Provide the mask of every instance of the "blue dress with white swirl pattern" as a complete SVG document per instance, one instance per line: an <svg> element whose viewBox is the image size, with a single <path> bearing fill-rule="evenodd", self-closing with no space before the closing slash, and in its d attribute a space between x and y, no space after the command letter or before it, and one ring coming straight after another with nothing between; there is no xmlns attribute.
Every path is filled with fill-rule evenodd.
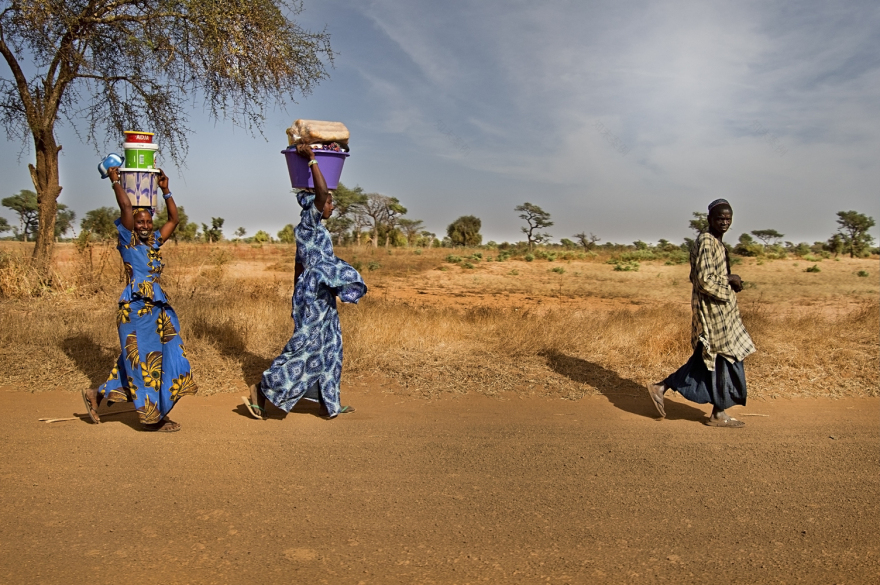
<svg viewBox="0 0 880 585"><path fill-rule="evenodd" d="M280 354L263 374L260 388L270 402L288 413L302 397L313 398L311 391L315 386L331 417L335 417L340 409L339 388L343 357L341 332L336 304L336 295L344 302L355 303L366 294L367 288L357 270L334 255L330 234L321 222L322 211L314 206L314 194L301 190L297 195L297 201L302 208L300 224L295 228L296 244L296 262L305 267L296 284L292 300L292 314L295 332Z"/></svg>

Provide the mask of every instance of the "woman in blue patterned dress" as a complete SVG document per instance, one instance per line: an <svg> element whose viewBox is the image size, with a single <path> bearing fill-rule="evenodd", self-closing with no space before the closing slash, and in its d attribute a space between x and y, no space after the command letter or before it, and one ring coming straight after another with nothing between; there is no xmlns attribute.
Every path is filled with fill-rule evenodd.
<svg viewBox="0 0 880 585"><path fill-rule="evenodd" d="M180 397L197 391L181 338L179 321L161 287L160 281L163 268L160 247L171 236L179 221L177 208L168 187L168 178L160 169L157 183L162 191L168 212L168 221L157 231L153 230L152 212L149 208L134 208L120 183L118 167L107 170L121 213L115 223L118 233L118 245L128 282L119 299L117 325L122 351L107 381L97 389L83 390L83 398L93 423L99 423L98 408L101 402L133 402L144 431L172 432L179 430L181 425L168 419L167 415Z"/></svg>
<svg viewBox="0 0 880 585"><path fill-rule="evenodd" d="M252 386L250 400L243 398L253 418L264 419L265 399L289 413L301 398L320 402L330 418L353 411L351 406L341 406L339 390L343 357L341 332L335 297L347 303L356 303L368 291L359 273L351 266L334 255L330 234L320 221L329 218L333 210L332 197L309 145L298 145L297 153L308 160L315 186L314 193L303 191L297 192L297 200L302 209L300 222L295 229L296 245L295 281L292 308L295 332L281 353L264 373L260 382Z"/></svg>

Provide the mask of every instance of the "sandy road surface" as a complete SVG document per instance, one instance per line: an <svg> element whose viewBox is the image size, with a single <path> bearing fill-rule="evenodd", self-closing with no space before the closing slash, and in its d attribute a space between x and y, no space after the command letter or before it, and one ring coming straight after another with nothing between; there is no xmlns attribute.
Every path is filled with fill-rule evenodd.
<svg viewBox="0 0 880 585"><path fill-rule="evenodd" d="M107 417L99 427L77 420L46 425L36 419L84 412L78 394L0 392L2 411L0 582L7 583L675 583L877 583L880 572L880 400L866 399L755 402L737 412L747 423L745 430L715 429L698 423L704 412L679 400L669 406L669 420L656 421L647 397L594 397L576 401L465 396L426 401L388 395L376 389L342 391L359 412L327 422L308 409L263 423L244 418L236 395L185 398L172 414L184 427L180 433L162 435L137 432L132 414Z"/></svg>

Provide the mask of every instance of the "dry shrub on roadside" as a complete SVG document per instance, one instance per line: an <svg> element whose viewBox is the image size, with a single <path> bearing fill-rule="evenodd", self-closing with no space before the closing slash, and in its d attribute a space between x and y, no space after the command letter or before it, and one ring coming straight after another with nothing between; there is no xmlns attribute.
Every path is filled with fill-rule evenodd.
<svg viewBox="0 0 880 585"><path fill-rule="evenodd" d="M590 377L571 369L601 368L616 372L619 379L640 383L646 371L654 368L670 354L680 354L687 340L680 335L681 311L673 307L647 308L632 312L624 310L608 313L553 311L534 312L483 306L466 310L420 306L366 299L357 309L346 308L342 313L347 368L351 371L374 371L396 378L415 394L432 395L443 392L476 392L490 394L504 391L539 392L574 398L608 389L598 387Z"/></svg>
<svg viewBox="0 0 880 585"><path fill-rule="evenodd" d="M746 360L746 369L751 392L770 397L791 396L833 396L856 395L876 396L880 393L877 364L878 350L878 324L880 320L880 301L867 300L840 316L825 316L812 313L788 313L775 317L767 307L743 310L744 321L758 348L758 352Z"/></svg>
<svg viewBox="0 0 880 585"><path fill-rule="evenodd" d="M0 251L0 298L27 298L41 296L46 290L46 283L29 258L25 257L20 253Z"/></svg>
<svg viewBox="0 0 880 585"><path fill-rule="evenodd" d="M401 383L395 391L417 396L435 396L452 392L511 392L573 398L595 393L643 395L642 384L663 378L684 363L690 354L690 308L682 299L687 286L675 283L676 267L657 266L648 271L621 275L600 264L576 265L562 276L518 262L522 275L508 276L510 263L485 263L476 271L445 273L432 270L449 250L395 251L348 249L363 262L380 261L382 268L368 276L371 292L357 307L339 304L345 347L344 381L363 374L387 375ZM119 352L114 313L120 285L118 255L95 248L88 259L71 247L59 247L62 258L48 287L18 250L0 249L0 292L6 299L0 306L0 384L37 391L63 387L74 391L104 382ZM162 248L167 267L162 283L180 317L183 336L202 395L240 390L257 379L288 339L294 327L290 316L291 274L265 270L267 266L290 261L293 246L169 245ZM780 301L816 290L799 283L800 273L778 279L789 284L785 294L772 292L782 285L758 284L772 302L750 292L740 307L759 352L745 360L752 397L878 395L878 300L866 294L865 278L848 285L854 292L827 302L828 283L814 301L794 308ZM443 300L490 290L503 300L510 289L529 291L533 300L460 307ZM644 305L608 311L540 302L562 298L636 299ZM431 289L421 305L388 299L386 292L398 284ZM662 304L673 296L679 303ZM756 277L771 279L770 272Z"/></svg>

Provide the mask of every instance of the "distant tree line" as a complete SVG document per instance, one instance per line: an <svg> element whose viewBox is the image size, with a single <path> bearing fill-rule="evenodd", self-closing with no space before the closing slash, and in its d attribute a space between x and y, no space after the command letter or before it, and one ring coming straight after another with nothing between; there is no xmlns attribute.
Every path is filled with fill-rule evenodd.
<svg viewBox="0 0 880 585"><path fill-rule="evenodd" d="M474 247L482 245L481 220L473 215L461 216L447 226L446 236L441 240L424 228L424 221L405 217L408 211L397 198L364 191L360 186L349 188L340 183L333 196L335 211L325 224L335 244L395 247ZM852 210L837 212L837 231L826 240L809 244L784 241L785 235L774 229L757 229L740 235L736 244L724 243L731 252L740 256L778 258L791 254L801 256L812 254L834 255L847 254L851 257L865 257L873 252L874 238L868 231L876 225L873 217ZM23 190L13 196L2 199L2 205L15 212L19 219L17 227L0 216L0 233L12 231L14 240L31 241L39 229L37 195L33 191ZM554 225L550 214L537 205L526 202L513 208L525 224L520 228L526 239L521 245L529 250L542 245L549 245L552 235L545 230ZM223 232L224 217L211 217L211 224L191 222L183 206L179 206L179 226L172 237L173 241L215 243L225 239ZM116 237L115 220L120 212L115 207L101 207L87 212L81 221L79 239L109 240ZM583 231L560 240L558 247L588 252L600 249L613 250L630 247L608 242L600 246L601 238L590 232ZM294 224L286 224L277 234L277 239L261 229L248 238L244 227L236 228L232 240L253 243L295 243ZM55 223L56 239L73 230L76 213L59 203ZM686 237L680 246L663 239L652 249L661 253L688 252L694 240ZM707 213L693 212L687 226L697 234L708 230ZM166 207L160 206L153 225L158 229L168 221ZM637 250L648 251L652 247L639 239L631 245ZM488 242L489 247L515 247L520 244Z"/></svg>

